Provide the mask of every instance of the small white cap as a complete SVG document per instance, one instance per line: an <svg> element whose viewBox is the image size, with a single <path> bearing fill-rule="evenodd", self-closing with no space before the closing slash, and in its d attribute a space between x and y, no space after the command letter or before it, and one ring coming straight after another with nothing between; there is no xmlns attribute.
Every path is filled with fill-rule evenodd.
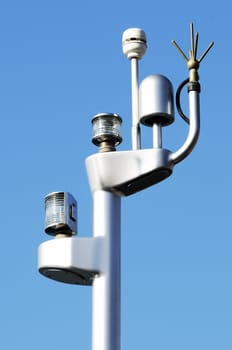
<svg viewBox="0 0 232 350"><path fill-rule="evenodd" d="M139 59L143 56L146 51L147 45L145 32L141 29L137 28L130 28L126 30L125 30L122 37L122 46L123 52L127 57L129 59L135 58Z"/></svg>

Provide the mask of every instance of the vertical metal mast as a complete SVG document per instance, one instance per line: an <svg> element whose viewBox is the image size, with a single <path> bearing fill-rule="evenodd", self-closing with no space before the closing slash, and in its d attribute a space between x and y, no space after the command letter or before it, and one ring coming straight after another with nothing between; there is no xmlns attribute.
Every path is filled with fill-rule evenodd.
<svg viewBox="0 0 232 350"><path fill-rule="evenodd" d="M121 285L120 287L121 277L121 205L121 198L115 194L100 187L92 191L93 203L93 239L103 238L103 247L101 252L99 252L102 263L101 273L95 276L92 285L92 350L120 350L120 314L121 308L120 301ZM122 140L121 133L121 125L122 119L116 114L106 113L102 113L95 116L92 121L93 127L93 135L92 142L99 147L99 154L114 154L116 149L115 147L120 144Z"/></svg>
<svg viewBox="0 0 232 350"><path fill-rule="evenodd" d="M120 350L120 261L121 257L120 244L120 197L106 191L101 190L93 193L93 237L103 236L104 240L104 270L100 275L95 277L93 281L92 292L92 350Z"/></svg>
<svg viewBox="0 0 232 350"><path fill-rule="evenodd" d="M141 147L141 137L140 133L139 114L139 92L138 71L138 59L136 58L132 58L131 61L131 85L132 105L132 148L133 150L140 149Z"/></svg>
<svg viewBox="0 0 232 350"><path fill-rule="evenodd" d="M146 42L146 35L144 31L138 28L131 28L124 31L122 39L122 44L123 52L131 62L131 86L132 108L132 150L136 150L141 148L141 137L140 133L139 112L139 81L138 60L141 59L145 52L147 47Z"/></svg>

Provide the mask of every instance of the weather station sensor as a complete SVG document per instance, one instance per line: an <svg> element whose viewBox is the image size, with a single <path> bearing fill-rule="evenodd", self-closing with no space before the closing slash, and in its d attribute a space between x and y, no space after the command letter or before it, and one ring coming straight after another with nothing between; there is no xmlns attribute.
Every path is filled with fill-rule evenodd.
<svg viewBox="0 0 232 350"><path fill-rule="evenodd" d="M140 83L138 65L146 51L147 41L145 32L138 28L129 28L122 35L122 49L125 56L129 59L131 66L131 98L132 102L131 149L116 151L116 147L122 142L121 128L122 118L116 113L99 113L92 118L92 143L98 147L98 152L86 158L86 169L93 201L93 212L92 237L77 237L77 202L69 192L55 192L48 194L45 198L45 232L54 238L44 242L38 248L38 270L44 276L57 281L72 284L92 286L92 350L120 350L120 333L121 259L121 198L132 195L164 180L171 175L176 165L182 161L191 153L197 142L200 130L200 86L198 70L203 59L213 45L213 41L201 56L197 59L198 33L194 36L193 24L190 24L190 52L188 58L174 39L172 42L186 62L189 76L181 82L175 94L172 84L168 78L159 74L147 76ZM169 150L164 147L162 139L162 129L174 122L175 108L181 118L189 125L187 136L180 148L176 150ZM150 128L152 132L153 147L148 149L141 148L141 124ZM189 112L187 117L183 112L180 101L180 96L184 86L188 87L188 95Z"/></svg>
<svg viewBox="0 0 232 350"><path fill-rule="evenodd" d="M129 59L134 59L132 58L141 59L144 54L145 54L147 46L146 34L145 33L142 29L138 28L130 28L126 30L125 30L122 37L122 46L123 52L127 57Z"/></svg>

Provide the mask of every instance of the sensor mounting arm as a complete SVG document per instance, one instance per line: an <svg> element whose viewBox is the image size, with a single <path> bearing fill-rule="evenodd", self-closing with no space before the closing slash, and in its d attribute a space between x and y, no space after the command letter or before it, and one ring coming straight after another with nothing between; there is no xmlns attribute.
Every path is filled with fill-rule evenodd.
<svg viewBox="0 0 232 350"><path fill-rule="evenodd" d="M171 154L171 159L174 164L177 164L189 155L197 142L199 136L200 130L200 101L199 97L200 93L200 88L198 71L201 62L206 55L214 44L214 42L211 42L205 51L198 60L197 57L198 42L199 34L194 35L193 22L190 25L190 33L191 49L189 53L189 59L185 54L176 42L177 41L172 40L172 42L186 62L189 70L189 82L188 86L189 100L189 130L187 138L185 142L181 148Z"/></svg>
<svg viewBox="0 0 232 350"><path fill-rule="evenodd" d="M184 143L176 152L171 153L170 157L173 164L176 164L180 162L188 156L192 151L197 142L199 136L200 130L200 108L199 91L197 91L191 90L193 91L189 91L189 112L190 116L189 121L189 130L188 135L185 142ZM199 87L199 83L197 83L198 85Z"/></svg>

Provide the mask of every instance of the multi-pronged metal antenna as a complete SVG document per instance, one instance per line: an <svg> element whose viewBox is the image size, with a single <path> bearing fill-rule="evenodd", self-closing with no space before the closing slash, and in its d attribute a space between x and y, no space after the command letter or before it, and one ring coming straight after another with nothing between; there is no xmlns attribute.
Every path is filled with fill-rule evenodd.
<svg viewBox="0 0 232 350"><path fill-rule="evenodd" d="M198 81L199 79L197 71L199 68L201 62L214 44L214 42L211 42L205 51L198 60L197 57L198 39L199 35L197 31L195 37L194 36L194 32L193 23L191 23L190 26L190 33L191 49L189 52L189 59L176 42L175 40L172 40L172 42L179 52L184 59L187 63L188 68L190 72L189 79L190 82Z"/></svg>

